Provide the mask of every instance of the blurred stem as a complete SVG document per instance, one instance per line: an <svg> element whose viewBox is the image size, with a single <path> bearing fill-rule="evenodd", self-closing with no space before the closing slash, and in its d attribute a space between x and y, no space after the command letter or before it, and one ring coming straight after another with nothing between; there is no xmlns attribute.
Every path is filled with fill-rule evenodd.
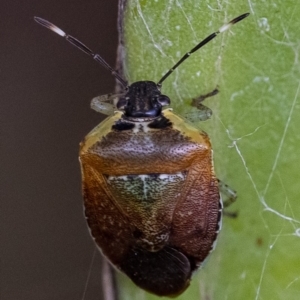
<svg viewBox="0 0 300 300"><path fill-rule="evenodd" d="M117 300L119 299L118 294L118 290L115 275L115 271L109 263L104 256L102 256L103 260L102 265L102 278L103 296L104 300Z"/></svg>

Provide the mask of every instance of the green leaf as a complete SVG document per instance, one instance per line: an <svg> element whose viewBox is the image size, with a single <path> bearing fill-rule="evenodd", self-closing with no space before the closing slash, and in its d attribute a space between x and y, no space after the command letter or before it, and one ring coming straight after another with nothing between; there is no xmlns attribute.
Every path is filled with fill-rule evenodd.
<svg viewBox="0 0 300 300"><path fill-rule="evenodd" d="M194 276L190 288L176 299L300 299L300 207L299 203L300 135L300 105L299 101L300 75L299 53L300 45L300 5L295 1L257 1L233 0L229 1L171 0L128 0L125 16L125 73L129 81L150 80L157 82L174 63L201 40L224 24L242 13L251 12L250 16L221 35L194 54L163 83L162 92L170 96L175 113L182 114L193 109L189 104L192 98L205 94L218 87L220 91L218 95L208 99L204 103L214 111L211 120L195 124L210 134L214 151L215 170L218 177L238 191L238 201L228 209L239 213L236 219L224 218L216 249L210 256L203 268ZM122 286L121 299L160 299L137 288L120 274Z"/></svg>

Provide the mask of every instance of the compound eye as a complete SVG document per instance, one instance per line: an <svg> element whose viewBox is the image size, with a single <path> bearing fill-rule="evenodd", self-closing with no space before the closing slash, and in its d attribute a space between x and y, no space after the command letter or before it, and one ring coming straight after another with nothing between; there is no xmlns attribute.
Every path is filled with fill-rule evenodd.
<svg viewBox="0 0 300 300"><path fill-rule="evenodd" d="M128 101L127 97L121 97L118 101L116 106L118 110L119 109L124 109L128 102Z"/></svg>
<svg viewBox="0 0 300 300"><path fill-rule="evenodd" d="M171 105L170 104L170 98L165 95L160 95L158 99L158 102L163 106Z"/></svg>

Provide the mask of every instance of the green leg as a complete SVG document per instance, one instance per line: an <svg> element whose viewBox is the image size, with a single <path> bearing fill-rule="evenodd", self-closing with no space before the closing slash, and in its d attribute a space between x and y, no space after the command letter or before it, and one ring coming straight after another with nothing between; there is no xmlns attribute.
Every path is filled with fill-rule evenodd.
<svg viewBox="0 0 300 300"><path fill-rule="evenodd" d="M218 179L218 183L220 192L222 194L223 202L223 207L226 208L236 201L237 197L237 195L236 191L231 188L226 184L222 181ZM224 210L223 213L226 216L232 218L236 218L237 216L237 212L230 212L226 210Z"/></svg>
<svg viewBox="0 0 300 300"><path fill-rule="evenodd" d="M206 99L215 95L220 91L216 88L211 92L201 96L197 98L192 99L192 101L191 106L195 107L198 109L185 114L184 117L188 120L192 122L204 121L211 118L212 114L212 110L201 103Z"/></svg>

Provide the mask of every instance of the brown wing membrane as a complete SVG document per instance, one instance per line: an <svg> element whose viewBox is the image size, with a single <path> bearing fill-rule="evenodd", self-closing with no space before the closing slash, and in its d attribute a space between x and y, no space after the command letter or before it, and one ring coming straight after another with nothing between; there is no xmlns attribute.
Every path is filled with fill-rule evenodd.
<svg viewBox="0 0 300 300"><path fill-rule="evenodd" d="M130 277L132 281L142 288L152 293L154 293L160 296L175 296L182 293L189 285L191 274L191 268L190 263L186 256L173 248L167 246L158 252L150 252L140 249L132 249L127 255L124 262L120 265L120 269Z"/></svg>

